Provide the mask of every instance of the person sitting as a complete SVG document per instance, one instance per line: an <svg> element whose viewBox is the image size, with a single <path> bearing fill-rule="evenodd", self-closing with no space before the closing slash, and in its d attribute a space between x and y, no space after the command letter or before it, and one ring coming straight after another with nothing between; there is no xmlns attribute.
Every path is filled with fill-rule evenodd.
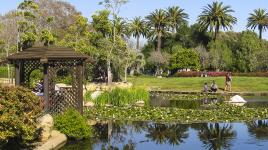
<svg viewBox="0 0 268 150"><path fill-rule="evenodd" d="M207 83L205 83L203 88L203 92L207 92L206 93L208 92L208 87Z"/></svg>
<svg viewBox="0 0 268 150"><path fill-rule="evenodd" d="M213 92L217 92L218 88L218 87L214 80L213 79L211 86L211 91Z"/></svg>

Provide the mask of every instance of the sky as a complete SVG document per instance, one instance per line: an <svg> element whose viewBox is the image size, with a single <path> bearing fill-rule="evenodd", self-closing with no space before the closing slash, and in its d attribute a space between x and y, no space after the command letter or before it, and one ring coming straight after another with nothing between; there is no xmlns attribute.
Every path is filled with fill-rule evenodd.
<svg viewBox="0 0 268 150"><path fill-rule="evenodd" d="M189 20L188 20L190 24L196 23L197 16L202 12L202 8L208 4L212 4L211 3L216 0L129 0L129 2L121 8L120 15L125 18L131 19L135 17L135 16L139 16L143 17L147 15L151 12L157 9L163 8L164 9L170 6L178 6L185 10L185 12L189 14ZM237 32L241 31L246 30L247 19L249 15L254 9L261 8L268 10L268 0L220 0L226 5L230 5L233 10L236 11L232 14L238 19L237 24L233 26L233 31L237 31ZM90 19L91 15L98 10L104 9L104 7L98 4L102 0L62 0L68 2L75 6L78 11L82 12L83 15ZM0 0L0 14L4 14L11 10L14 10L22 0ZM268 40L268 31L263 33L263 37Z"/></svg>

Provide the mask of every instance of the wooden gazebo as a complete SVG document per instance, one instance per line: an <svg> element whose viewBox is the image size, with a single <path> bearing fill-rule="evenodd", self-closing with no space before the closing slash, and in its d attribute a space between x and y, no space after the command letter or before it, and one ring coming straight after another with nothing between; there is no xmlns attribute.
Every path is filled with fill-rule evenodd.
<svg viewBox="0 0 268 150"><path fill-rule="evenodd" d="M44 85L44 107L46 112L54 114L55 113L59 113L63 111L67 108L74 108L78 110L82 113L83 109L83 65L88 56L77 52L70 48L48 47L32 47L34 48L29 48L15 54L11 55L7 58L9 62L15 65L15 84L23 86L29 86L31 72L37 69L41 69L43 73ZM57 72L62 69L65 69L69 71L72 77L72 85L68 87L57 90L55 88L56 83L54 79L57 77Z"/></svg>

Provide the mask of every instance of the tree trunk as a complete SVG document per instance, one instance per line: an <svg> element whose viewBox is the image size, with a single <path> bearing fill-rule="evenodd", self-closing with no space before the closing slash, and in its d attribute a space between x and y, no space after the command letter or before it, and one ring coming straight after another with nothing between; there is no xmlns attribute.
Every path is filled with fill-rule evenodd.
<svg viewBox="0 0 268 150"><path fill-rule="evenodd" d="M260 28L259 31L259 38L261 41L262 37L262 28Z"/></svg>
<svg viewBox="0 0 268 150"><path fill-rule="evenodd" d="M107 84L110 85L111 85L112 81L112 77L111 64L110 60L107 60Z"/></svg>
<svg viewBox="0 0 268 150"><path fill-rule="evenodd" d="M137 37L137 41L136 45L137 43L136 48L138 52L140 51L139 47L140 43L139 44L140 35L138 35Z"/></svg>
<svg viewBox="0 0 268 150"><path fill-rule="evenodd" d="M125 65L125 67L124 74L125 72L124 82L127 82L127 73L128 65Z"/></svg>
<svg viewBox="0 0 268 150"><path fill-rule="evenodd" d="M158 33L157 38L157 51L160 52L161 52L161 41L162 33L160 33L162 32Z"/></svg>

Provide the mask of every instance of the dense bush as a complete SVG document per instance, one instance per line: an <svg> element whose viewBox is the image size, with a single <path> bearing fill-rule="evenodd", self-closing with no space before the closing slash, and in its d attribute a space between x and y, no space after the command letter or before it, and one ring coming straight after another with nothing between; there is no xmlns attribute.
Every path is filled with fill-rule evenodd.
<svg viewBox="0 0 268 150"><path fill-rule="evenodd" d="M55 116L54 118L55 124L55 128L61 132L65 134L66 134L69 139L80 139L89 138L92 134L92 127L88 125L87 124L87 120L77 111L73 109L67 109L63 114Z"/></svg>
<svg viewBox="0 0 268 150"><path fill-rule="evenodd" d="M148 103L149 97L149 92L143 89L136 88L128 89L121 89L117 88L110 91L107 91L101 94L94 102L97 106L105 106L106 104L110 104L114 106L125 106L130 104L134 104L135 102L143 100L146 103Z"/></svg>
<svg viewBox="0 0 268 150"><path fill-rule="evenodd" d="M172 69L191 69L196 70L200 69L200 62L198 53L194 50L190 49L179 49L179 51L173 55L171 59L171 63Z"/></svg>
<svg viewBox="0 0 268 150"><path fill-rule="evenodd" d="M22 87L2 87L1 85L0 90L0 142L3 145L10 145L14 146L13 142L19 147L27 147L36 137L36 120L41 110L38 106L39 106L39 99L29 90ZM1 145L0 148L1 150Z"/></svg>
<svg viewBox="0 0 268 150"><path fill-rule="evenodd" d="M173 75L175 77L200 77L202 73L198 71L190 71L188 72L178 72Z"/></svg>
<svg viewBox="0 0 268 150"><path fill-rule="evenodd" d="M252 72L250 73L232 73L233 76L238 76L253 77L268 77L268 72Z"/></svg>

